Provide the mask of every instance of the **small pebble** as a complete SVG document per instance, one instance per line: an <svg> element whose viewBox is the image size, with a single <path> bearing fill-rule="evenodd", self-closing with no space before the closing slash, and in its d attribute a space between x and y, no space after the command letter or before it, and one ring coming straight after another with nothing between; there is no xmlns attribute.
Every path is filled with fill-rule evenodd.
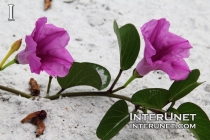
<svg viewBox="0 0 210 140"><path fill-rule="evenodd" d="M4 95L1 97L5 100L7 100L12 97L9 95Z"/></svg>
<svg viewBox="0 0 210 140"><path fill-rule="evenodd" d="M207 84L204 89L205 91L210 92L210 84Z"/></svg>

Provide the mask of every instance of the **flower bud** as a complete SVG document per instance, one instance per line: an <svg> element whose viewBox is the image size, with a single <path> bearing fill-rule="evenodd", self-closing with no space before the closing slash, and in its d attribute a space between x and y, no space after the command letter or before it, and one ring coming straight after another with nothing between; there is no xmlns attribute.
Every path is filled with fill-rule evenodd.
<svg viewBox="0 0 210 140"><path fill-rule="evenodd" d="M20 39L16 41L12 44L11 49L11 50L15 52L16 51L20 48L22 41L22 39Z"/></svg>
<svg viewBox="0 0 210 140"><path fill-rule="evenodd" d="M20 48L22 41L22 39L20 39L16 41L11 45L11 47L9 51L2 61L1 60L0 66L0 70L4 64L9 57L16 51Z"/></svg>

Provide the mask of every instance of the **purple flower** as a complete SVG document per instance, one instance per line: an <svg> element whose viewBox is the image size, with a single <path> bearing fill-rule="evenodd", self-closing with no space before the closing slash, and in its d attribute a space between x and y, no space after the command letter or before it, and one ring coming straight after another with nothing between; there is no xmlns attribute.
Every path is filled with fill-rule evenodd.
<svg viewBox="0 0 210 140"><path fill-rule="evenodd" d="M36 26L31 35L26 35L25 42L26 40L26 48L18 54L17 59L17 61L21 64L29 64L32 73L35 73L40 74L40 71L44 71L50 75L56 77L56 76L63 77L67 75L71 66L74 61L72 57L69 52L65 49L65 47L70 39L69 35L68 35L67 31L62 28L57 27L52 24L46 24L47 20L46 16L41 18L39 18L36 22Z"/></svg>
<svg viewBox="0 0 210 140"><path fill-rule="evenodd" d="M144 58L139 62L136 68L137 71L139 75L143 76L153 70L161 70L168 74L171 80L182 80L186 79L190 71L189 67L188 66L183 58L185 58L189 57L189 49L192 48L188 41L179 36L176 35L168 31L169 29L170 24L166 19L162 19L156 20L153 19L145 24L141 27L141 31L143 35L145 42Z"/></svg>

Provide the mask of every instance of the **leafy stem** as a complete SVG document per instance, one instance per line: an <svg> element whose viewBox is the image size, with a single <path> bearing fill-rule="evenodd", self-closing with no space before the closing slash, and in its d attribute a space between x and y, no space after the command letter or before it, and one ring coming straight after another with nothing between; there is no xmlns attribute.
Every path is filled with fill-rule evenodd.
<svg viewBox="0 0 210 140"><path fill-rule="evenodd" d="M82 92L62 93L65 89L61 89L57 94L49 96L44 97L44 98L52 100L58 99L60 96L65 97L69 97L86 96L102 96L116 98L124 100L129 102L132 103L131 100L131 98L126 96L115 94L106 94L110 91L94 92ZM33 96L23 92L7 87L0 85L0 89L13 93L17 95L19 95L26 98L30 98L33 97ZM164 110L158 109L148 108L148 110L153 111L151 112L158 113L165 112ZM136 111L137 109L137 108L141 110L139 105L136 106Z"/></svg>
<svg viewBox="0 0 210 140"><path fill-rule="evenodd" d="M9 62L1 68L0 67L0 71L4 70L4 69L13 64L17 63L17 61L18 60L14 59L13 60Z"/></svg>
<svg viewBox="0 0 210 140"><path fill-rule="evenodd" d="M112 93L114 93L120 90L126 88L123 86L120 87L112 91Z"/></svg>
<svg viewBox="0 0 210 140"><path fill-rule="evenodd" d="M125 100L129 102L131 102L131 98L125 96L114 94L107 94L107 90L106 92L82 92L68 93L58 94L50 96L44 97L45 98L53 100L59 98L60 96L65 97L81 96L103 96L116 98Z"/></svg>
<svg viewBox="0 0 210 140"><path fill-rule="evenodd" d="M135 77L133 74L123 86L124 88L133 81L136 77Z"/></svg>
<svg viewBox="0 0 210 140"><path fill-rule="evenodd" d="M169 111L172 107L173 109L174 104L175 106L175 101L173 101L167 111Z"/></svg>
<svg viewBox="0 0 210 140"><path fill-rule="evenodd" d="M60 95L65 89L63 88L58 92L57 91L56 95Z"/></svg>
<svg viewBox="0 0 210 140"><path fill-rule="evenodd" d="M131 83L135 78L136 78L133 74L123 86L119 87L116 89L110 92L112 93L116 92L127 87L127 85Z"/></svg>
<svg viewBox="0 0 210 140"><path fill-rule="evenodd" d="M65 89L62 88L57 94L49 96L43 97L45 98L53 100L59 98L60 96L65 97L80 96L104 96L116 98L125 100L129 102L131 102L131 98L125 96L114 94L106 94L109 92L105 91L107 92L81 92L65 93L61 94ZM0 85L0 89L13 93L17 95L19 95L26 98L31 98L32 96L28 94L14 89Z"/></svg>
<svg viewBox="0 0 210 140"><path fill-rule="evenodd" d="M49 96L50 86L51 86L52 76L49 76L49 78L47 90L47 96Z"/></svg>
<svg viewBox="0 0 210 140"><path fill-rule="evenodd" d="M119 79L123 71L121 68L117 76L111 86L109 90L108 89L108 93L112 93L112 91L114 87Z"/></svg>
<svg viewBox="0 0 210 140"><path fill-rule="evenodd" d="M17 95L21 95L23 97L27 98L31 98L32 96L28 94L14 89L0 85L0 89L13 93Z"/></svg>

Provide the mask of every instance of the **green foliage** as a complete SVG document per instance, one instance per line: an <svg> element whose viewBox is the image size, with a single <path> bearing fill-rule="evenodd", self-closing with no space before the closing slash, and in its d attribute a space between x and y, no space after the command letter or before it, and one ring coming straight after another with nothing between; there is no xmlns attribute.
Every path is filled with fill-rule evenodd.
<svg viewBox="0 0 210 140"><path fill-rule="evenodd" d="M57 77L57 80L61 87L64 89L76 86L85 85L94 87L99 90L102 88L102 81L100 76L96 70L89 64L74 62L68 74L64 77Z"/></svg>
<svg viewBox="0 0 210 140"><path fill-rule="evenodd" d="M118 101L110 107L110 108L106 113L99 125L96 132L98 138L102 139L103 140L109 140L117 134L129 121L129 115L127 103L123 100L120 100Z"/></svg>
<svg viewBox="0 0 210 140"><path fill-rule="evenodd" d="M133 104L142 105L140 106L151 108L157 109L161 109L167 102L169 98L170 95L168 90L164 89L156 88L149 88L151 89L147 88L149 89L144 89L137 92L133 95L131 100Z"/></svg>
<svg viewBox="0 0 210 140"><path fill-rule="evenodd" d="M116 34L118 41L120 53L120 66L122 70L126 70L130 68L134 64L139 53L140 47L140 38L137 30L134 25L130 24L127 24L123 26L120 28L119 29L115 20L114 23L114 30Z"/></svg>
<svg viewBox="0 0 210 140"><path fill-rule="evenodd" d="M183 97L190 93L193 90L202 83L197 82L198 79L200 75L200 71L197 69L193 70L192 70L188 77L184 80L180 81L174 81L169 90L170 94L171 94L170 97L169 101L174 101L178 100Z"/></svg>
<svg viewBox="0 0 210 140"><path fill-rule="evenodd" d="M195 118L194 116L194 122L192 118L193 117L189 117L189 120L191 121L181 121L181 123L186 124L196 124L196 128L194 129L190 129L190 130L198 140L210 140L210 122L208 117L204 111L198 106L195 104L188 102L186 102L178 107L177 111L181 114L196 114Z"/></svg>
<svg viewBox="0 0 210 140"><path fill-rule="evenodd" d="M101 90L105 88L109 85L111 78L111 76L108 70L104 67L100 65L92 63L86 62L83 63L88 65L97 71L100 76L100 77L102 81L102 85L100 89Z"/></svg>

